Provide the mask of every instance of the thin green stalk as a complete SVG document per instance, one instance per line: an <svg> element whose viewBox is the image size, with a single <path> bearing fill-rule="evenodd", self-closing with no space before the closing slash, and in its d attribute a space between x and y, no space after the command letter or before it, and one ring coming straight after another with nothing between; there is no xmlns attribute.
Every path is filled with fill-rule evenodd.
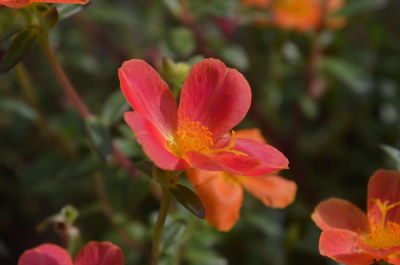
<svg viewBox="0 0 400 265"><path fill-rule="evenodd" d="M165 222L167 214L168 214L169 207L170 205L171 197L167 189L161 186L162 193L161 204L159 213L154 229L152 244L151 261L151 265L158 265L158 263L160 252L160 242Z"/></svg>
<svg viewBox="0 0 400 265"><path fill-rule="evenodd" d="M45 56L50 64L53 71L59 83L63 87L64 91L68 98L72 101L79 113L82 118L86 119L91 116L91 112L69 79L61 65L58 60L55 52L51 46L47 34L41 38L40 43ZM132 176L140 176L139 172L132 162L112 143L112 150L113 156L117 164L128 171Z"/></svg>

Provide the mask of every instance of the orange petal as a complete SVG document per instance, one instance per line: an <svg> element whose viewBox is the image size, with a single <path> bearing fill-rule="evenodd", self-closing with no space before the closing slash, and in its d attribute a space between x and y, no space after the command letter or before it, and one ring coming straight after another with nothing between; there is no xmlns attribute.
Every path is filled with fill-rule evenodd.
<svg viewBox="0 0 400 265"><path fill-rule="evenodd" d="M251 140L259 142L264 143L266 144L267 142L264 137L263 137L260 129L256 128L252 128L250 129L246 129L238 130L236 133L236 137L239 138Z"/></svg>
<svg viewBox="0 0 400 265"><path fill-rule="evenodd" d="M248 191L265 204L266 206L276 208L282 208L287 206L292 203L295 198L296 191L297 187L295 182L285 179L279 176L250 176L245 178L244 176L243 185L247 191Z"/></svg>
<svg viewBox="0 0 400 265"><path fill-rule="evenodd" d="M373 264L376 257L368 253L364 252L360 244L361 238L355 233L348 230L338 229L330 229L321 233L319 244L319 249L321 254L329 257L341 263L348 265L368 265Z"/></svg>
<svg viewBox="0 0 400 265"><path fill-rule="evenodd" d="M28 0L0 0L0 5L2 5L13 8L19 8L24 6L28 4L29 4L30 1Z"/></svg>
<svg viewBox="0 0 400 265"><path fill-rule="evenodd" d="M381 220L381 213L380 209L376 205L376 200L378 199L382 202L388 201L388 204L392 204L400 201L400 172L396 171L384 170L377 170L374 174L369 180L368 189L368 216L371 217L376 218L376 220ZM385 220L400 223L400 205L390 210Z"/></svg>
<svg viewBox="0 0 400 265"><path fill-rule="evenodd" d="M368 221L365 213L351 203L345 200L337 198L331 198L319 203L315 209L314 213L312 214L312 218L319 228L323 230L327 230L333 228L343 229L350 230L354 232L368 232Z"/></svg>
<svg viewBox="0 0 400 265"><path fill-rule="evenodd" d="M388 259L388 263L395 265L400 265L400 256L396 256L398 257L389 257Z"/></svg>
<svg viewBox="0 0 400 265"><path fill-rule="evenodd" d="M227 181L224 177L225 172L207 171L195 169L191 169L186 171L191 182L194 186L204 208L208 222L220 231L229 231L239 218L241 205L243 200L243 191L241 186L237 183Z"/></svg>

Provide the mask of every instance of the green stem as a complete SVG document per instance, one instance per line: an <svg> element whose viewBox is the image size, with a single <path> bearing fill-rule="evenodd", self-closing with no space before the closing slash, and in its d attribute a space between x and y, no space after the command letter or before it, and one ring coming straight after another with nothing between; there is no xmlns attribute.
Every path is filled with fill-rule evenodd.
<svg viewBox="0 0 400 265"><path fill-rule="evenodd" d="M161 186L162 193L161 204L159 214L155 225L152 243L151 264L152 265L158 265L158 263L160 252L160 242L162 233L169 207L171 199L171 197L167 189Z"/></svg>
<svg viewBox="0 0 400 265"><path fill-rule="evenodd" d="M44 35L40 41L40 44L45 55L50 64L53 71L59 83L63 87L64 91L67 96L73 103L78 111L80 115L83 119L87 119L91 114L89 109L72 84L58 60L55 52L51 46L48 39L48 35ZM112 152L114 157L117 164L124 168L133 176L138 176L141 174L139 172L132 162L112 143Z"/></svg>

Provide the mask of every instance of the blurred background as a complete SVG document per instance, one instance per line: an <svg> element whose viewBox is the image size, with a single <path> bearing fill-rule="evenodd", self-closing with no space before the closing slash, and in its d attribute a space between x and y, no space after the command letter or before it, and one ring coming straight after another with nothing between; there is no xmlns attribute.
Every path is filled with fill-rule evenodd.
<svg viewBox="0 0 400 265"><path fill-rule="evenodd" d="M100 139L110 139L135 164L146 158L121 116L129 107L120 92L117 70L123 61L132 58L141 58L153 65L167 80L174 89L179 89L183 78L169 78L186 66L173 63L180 62L190 65L206 57L216 57L242 72L252 87L253 99L251 111L238 128L260 128L268 142L278 148L290 159L290 169L280 174L298 183L297 200L285 210L270 210L251 196L246 195L239 221L229 233L218 232L203 220L197 219L179 205L174 205L167 223L163 241L162 264L213 265L260 265L337 264L318 254L319 229L311 222L310 215L318 202L332 196L348 199L365 210L367 181L374 171L381 168L396 169L396 147L400 147L400 19L400 2L396 0L358 0L328 1L278 0L272 1L252 0L93 0L83 7L60 5L56 7L63 15L49 34L50 41L67 73L101 126L89 125L83 121L63 92L37 43L32 43L19 66L0 74L0 263L4 265L15 264L22 251L45 242L66 244L67 239L77 239L75 247L90 240L110 240L124 249L127 265L148 264L152 228L159 206L152 180L140 173L131 174L103 155L108 148L99 143L94 149L87 131L93 130L101 135ZM0 33L5 33L13 26L23 23L24 9L0 8ZM10 43L0 34L0 58L7 52Z"/></svg>

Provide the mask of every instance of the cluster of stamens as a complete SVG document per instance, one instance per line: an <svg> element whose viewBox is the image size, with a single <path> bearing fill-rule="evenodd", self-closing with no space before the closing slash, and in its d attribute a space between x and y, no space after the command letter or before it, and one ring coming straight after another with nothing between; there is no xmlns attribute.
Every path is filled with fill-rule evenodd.
<svg viewBox="0 0 400 265"><path fill-rule="evenodd" d="M233 130L230 142L226 147L212 149L214 142L213 135L208 128L203 125L197 121L192 121L185 117L179 124L176 132L174 138L169 141L167 147L172 153L181 158L183 154L189 151L196 151L208 155L214 153L224 152L228 152L233 153L237 155L247 155L239 151L231 149L236 145L235 134Z"/></svg>
<svg viewBox="0 0 400 265"><path fill-rule="evenodd" d="M381 213L381 220L377 221L373 220L370 224L370 231L366 236L366 240L369 245L376 248L383 248L395 246L400 246L400 224L388 221L386 219L388 212L395 207L400 205L400 202L395 203L391 204L387 201L383 203L377 198L376 203Z"/></svg>

